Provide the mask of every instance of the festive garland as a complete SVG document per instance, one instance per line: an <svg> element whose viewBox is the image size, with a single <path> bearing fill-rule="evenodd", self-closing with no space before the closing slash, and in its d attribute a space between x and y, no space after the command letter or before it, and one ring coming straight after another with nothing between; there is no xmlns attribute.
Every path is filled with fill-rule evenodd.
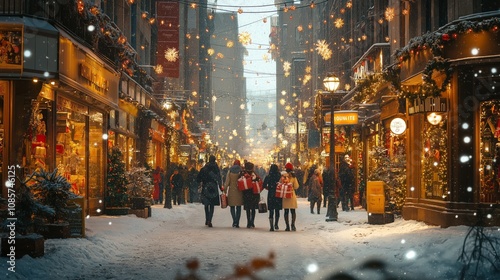
<svg viewBox="0 0 500 280"><path fill-rule="evenodd" d="M411 39L407 46L395 52L395 56L400 62L390 67L385 71L384 76L391 84L397 92L399 97L403 99L415 99L419 98L424 99L428 97L439 97L446 89L450 83L453 72L451 65L448 59L443 58L443 49L444 44L457 39L460 35L475 32L487 31L498 32L500 24L500 18L492 18L481 21L464 21L447 26L437 32L429 33ZM401 64L420 52L431 50L434 57L427 64L422 73L423 83L417 86L409 87L402 87L400 81L400 74ZM438 86L436 82L433 78L434 71L445 75L442 85Z"/></svg>
<svg viewBox="0 0 500 280"><path fill-rule="evenodd" d="M383 74L377 73L369 75L363 79L357 84L356 93L353 98L354 101L358 103L364 103L374 98L381 88L384 83L387 82L384 78Z"/></svg>

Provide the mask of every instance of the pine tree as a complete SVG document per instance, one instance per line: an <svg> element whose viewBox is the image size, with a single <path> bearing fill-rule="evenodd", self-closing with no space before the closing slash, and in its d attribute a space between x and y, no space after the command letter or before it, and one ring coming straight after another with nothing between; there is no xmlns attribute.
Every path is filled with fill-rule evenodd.
<svg viewBox="0 0 500 280"><path fill-rule="evenodd" d="M406 197L406 157L401 151L397 151L391 156L390 156L386 147L375 146L370 153L370 157L375 161L376 167L370 172L369 181L382 181L387 185L386 194L389 200L389 205L392 211L396 214L400 214Z"/></svg>
<svg viewBox="0 0 500 280"><path fill-rule="evenodd" d="M123 155L120 149L116 146L110 149L110 153L108 156L107 191L106 196L106 207L125 207L128 203L128 198L127 189L128 181L125 175L125 164L123 160Z"/></svg>
<svg viewBox="0 0 500 280"><path fill-rule="evenodd" d="M154 186L152 176L150 171L145 167L133 166L129 172L126 172L128 181L127 187L129 197L142 197L151 198L153 191Z"/></svg>

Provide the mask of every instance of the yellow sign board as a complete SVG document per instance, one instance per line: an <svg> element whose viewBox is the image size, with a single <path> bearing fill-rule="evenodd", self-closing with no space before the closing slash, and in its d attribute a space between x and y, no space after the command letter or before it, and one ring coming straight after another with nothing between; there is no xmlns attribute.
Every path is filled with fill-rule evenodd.
<svg viewBox="0 0 500 280"><path fill-rule="evenodd" d="M358 124L358 111L335 111L334 114L334 124L337 125L353 125ZM325 114L324 118L325 124L329 124L330 122L330 114L329 112Z"/></svg>
<svg viewBox="0 0 500 280"><path fill-rule="evenodd" d="M384 181L367 181L367 212L373 214L384 214L385 210L385 202Z"/></svg>

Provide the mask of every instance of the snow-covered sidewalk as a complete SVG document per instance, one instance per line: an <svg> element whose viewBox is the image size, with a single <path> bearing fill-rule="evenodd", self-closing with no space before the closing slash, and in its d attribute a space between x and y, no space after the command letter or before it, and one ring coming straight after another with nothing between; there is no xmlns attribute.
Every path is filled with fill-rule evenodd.
<svg viewBox="0 0 500 280"><path fill-rule="evenodd" d="M45 244L45 256L36 259L26 256L16 262L16 273L7 272L6 257L1 263L0 268L7 279L174 279L177 274L186 275L185 262L197 257L201 266L196 273L203 279L221 279L233 273L235 265L245 265L255 258L265 258L273 251L275 267L259 271L257 275L263 279L319 279L320 275L331 270L349 272L367 260L375 258L389 264L389 272L403 279L457 279L461 264L457 261L468 227L463 226L444 229L417 222L398 219L393 223L382 225L371 225L367 223L367 212L363 209L347 212L339 211L339 222L325 222L326 208L321 208L321 215L311 214L307 200L300 197L295 232L284 232L283 210L281 214L280 229L276 232L269 232L268 213L257 215L254 229L246 229L246 215L242 213L241 228L233 228L229 209L216 208L212 229L205 226L202 204L188 204L166 209L159 205L152 206L152 218L145 219L132 216L105 216L91 217L86 220L86 238L47 240ZM354 274L360 279L374 279L373 274L366 272Z"/></svg>

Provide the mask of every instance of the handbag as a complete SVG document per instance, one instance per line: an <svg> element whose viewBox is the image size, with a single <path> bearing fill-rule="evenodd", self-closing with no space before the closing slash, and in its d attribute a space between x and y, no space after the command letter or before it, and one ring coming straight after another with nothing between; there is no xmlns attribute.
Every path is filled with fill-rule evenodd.
<svg viewBox="0 0 500 280"><path fill-rule="evenodd" d="M267 206L266 202L262 201L260 201L258 205L258 212L261 213L266 213L267 211Z"/></svg>
<svg viewBox="0 0 500 280"><path fill-rule="evenodd" d="M221 207L222 209L227 208L228 205L227 196L225 193L221 193L220 195Z"/></svg>

